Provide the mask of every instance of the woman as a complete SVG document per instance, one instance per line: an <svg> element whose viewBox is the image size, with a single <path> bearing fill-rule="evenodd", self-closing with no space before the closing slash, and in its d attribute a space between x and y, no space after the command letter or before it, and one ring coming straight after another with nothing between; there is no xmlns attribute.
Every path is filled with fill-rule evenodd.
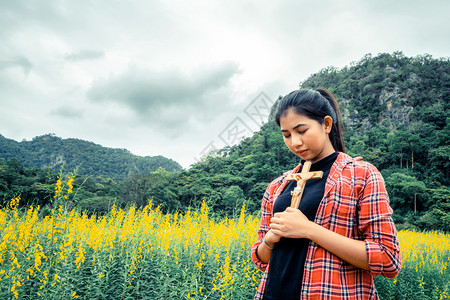
<svg viewBox="0 0 450 300"><path fill-rule="evenodd" d="M301 164L272 182L268 187L264 195L262 205L262 216L258 233L258 239L252 247L252 259L258 268L265 272L254 299L378 299L373 279L374 276L381 275L392 278L400 272L401 262L397 233L391 217L392 211L388 203L388 197L381 174L373 165L348 156L345 152L340 125L340 112L337 102L331 93L322 89L317 90L297 90L285 96L279 104L276 115L276 122L280 127L286 146L304 161L312 162L310 171L323 171L323 179L311 179L306 181L299 209L291 208L291 193L297 185L295 181L287 181L287 175L301 172Z"/></svg>

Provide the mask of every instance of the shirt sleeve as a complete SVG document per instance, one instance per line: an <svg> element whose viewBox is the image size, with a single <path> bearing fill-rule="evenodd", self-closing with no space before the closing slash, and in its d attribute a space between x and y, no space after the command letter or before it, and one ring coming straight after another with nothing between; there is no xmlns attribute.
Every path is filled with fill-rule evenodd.
<svg viewBox="0 0 450 300"><path fill-rule="evenodd" d="M254 263L256 267L262 271L266 270L268 264L261 261L258 257L256 252L258 247L263 241L264 237L270 228L269 226L272 215L273 209L273 198L275 192L277 188L280 184L281 178L279 178L270 183L265 192L262 200L261 209L261 219L259 228L257 234L257 241L253 245L251 251L251 256Z"/></svg>
<svg viewBox="0 0 450 300"><path fill-rule="evenodd" d="M391 217L392 213L392 209L389 205L389 199L382 176L378 170L372 165L368 164L365 176L365 183L360 199L359 230L363 234L367 250L370 273L374 276L382 275L389 278L393 278L397 276L401 268L401 257L396 228Z"/></svg>

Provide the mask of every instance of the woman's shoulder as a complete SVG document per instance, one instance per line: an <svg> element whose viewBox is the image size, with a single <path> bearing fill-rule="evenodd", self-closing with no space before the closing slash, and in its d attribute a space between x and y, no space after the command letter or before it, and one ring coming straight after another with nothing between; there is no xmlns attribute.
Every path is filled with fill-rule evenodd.
<svg viewBox="0 0 450 300"><path fill-rule="evenodd" d="M371 163L364 160L363 161L363 157L359 156L353 157L345 153L341 152L340 152L336 161L344 167L350 168L354 168L357 172L361 174L362 173L366 174L366 175L375 173L376 174L380 174L380 173L376 166Z"/></svg>

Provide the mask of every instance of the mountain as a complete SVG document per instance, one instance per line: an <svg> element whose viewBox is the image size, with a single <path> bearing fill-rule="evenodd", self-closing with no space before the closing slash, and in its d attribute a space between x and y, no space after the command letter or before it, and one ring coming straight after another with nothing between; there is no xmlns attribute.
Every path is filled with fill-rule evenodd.
<svg viewBox="0 0 450 300"><path fill-rule="evenodd" d="M52 134L47 134L33 138L30 142L25 140L20 142L0 136L0 158L7 160L14 158L18 159L24 167L33 168L50 169L57 172L63 167L65 172L71 172L77 169L77 174L82 175L89 175L102 178L110 178L116 180L125 180L129 175L136 174L147 174L163 168L167 171L174 171L183 169L177 162L162 156L144 157L135 155L124 149L119 149L109 148L90 142L74 138L63 139Z"/></svg>
<svg viewBox="0 0 450 300"><path fill-rule="evenodd" d="M341 108L345 126L350 133L365 133L380 125L385 125L392 131L397 128L414 131L425 122L437 129L443 128L446 124L450 102L450 63L449 58L434 58L430 55L421 55L414 57L407 57L401 52L394 52L393 54L383 53L374 57L370 54L365 55L361 60L343 68L326 67L299 84L301 88L312 88L325 87L334 93L338 100Z"/></svg>

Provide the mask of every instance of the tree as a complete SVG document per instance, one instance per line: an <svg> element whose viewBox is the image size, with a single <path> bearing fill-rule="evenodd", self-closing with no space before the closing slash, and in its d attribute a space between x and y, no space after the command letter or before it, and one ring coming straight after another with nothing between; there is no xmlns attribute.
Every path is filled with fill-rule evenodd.
<svg viewBox="0 0 450 300"><path fill-rule="evenodd" d="M448 232L450 229L450 188L446 187L442 187L435 189L430 189L431 199L432 204L429 210L425 212L420 219L422 229L436 229L443 230Z"/></svg>
<svg viewBox="0 0 450 300"><path fill-rule="evenodd" d="M401 173L392 173L386 180L386 187L391 199L391 205L395 211L400 213L405 212L412 209L415 215L418 209L417 204L417 200L425 198L426 187L423 181L418 181L415 177L411 176Z"/></svg>
<svg viewBox="0 0 450 300"><path fill-rule="evenodd" d="M232 185L225 189L224 193L223 194L222 209L225 211L231 212L232 215L234 215L236 211L240 212L239 211L245 201L243 190L238 186L236 185Z"/></svg>

